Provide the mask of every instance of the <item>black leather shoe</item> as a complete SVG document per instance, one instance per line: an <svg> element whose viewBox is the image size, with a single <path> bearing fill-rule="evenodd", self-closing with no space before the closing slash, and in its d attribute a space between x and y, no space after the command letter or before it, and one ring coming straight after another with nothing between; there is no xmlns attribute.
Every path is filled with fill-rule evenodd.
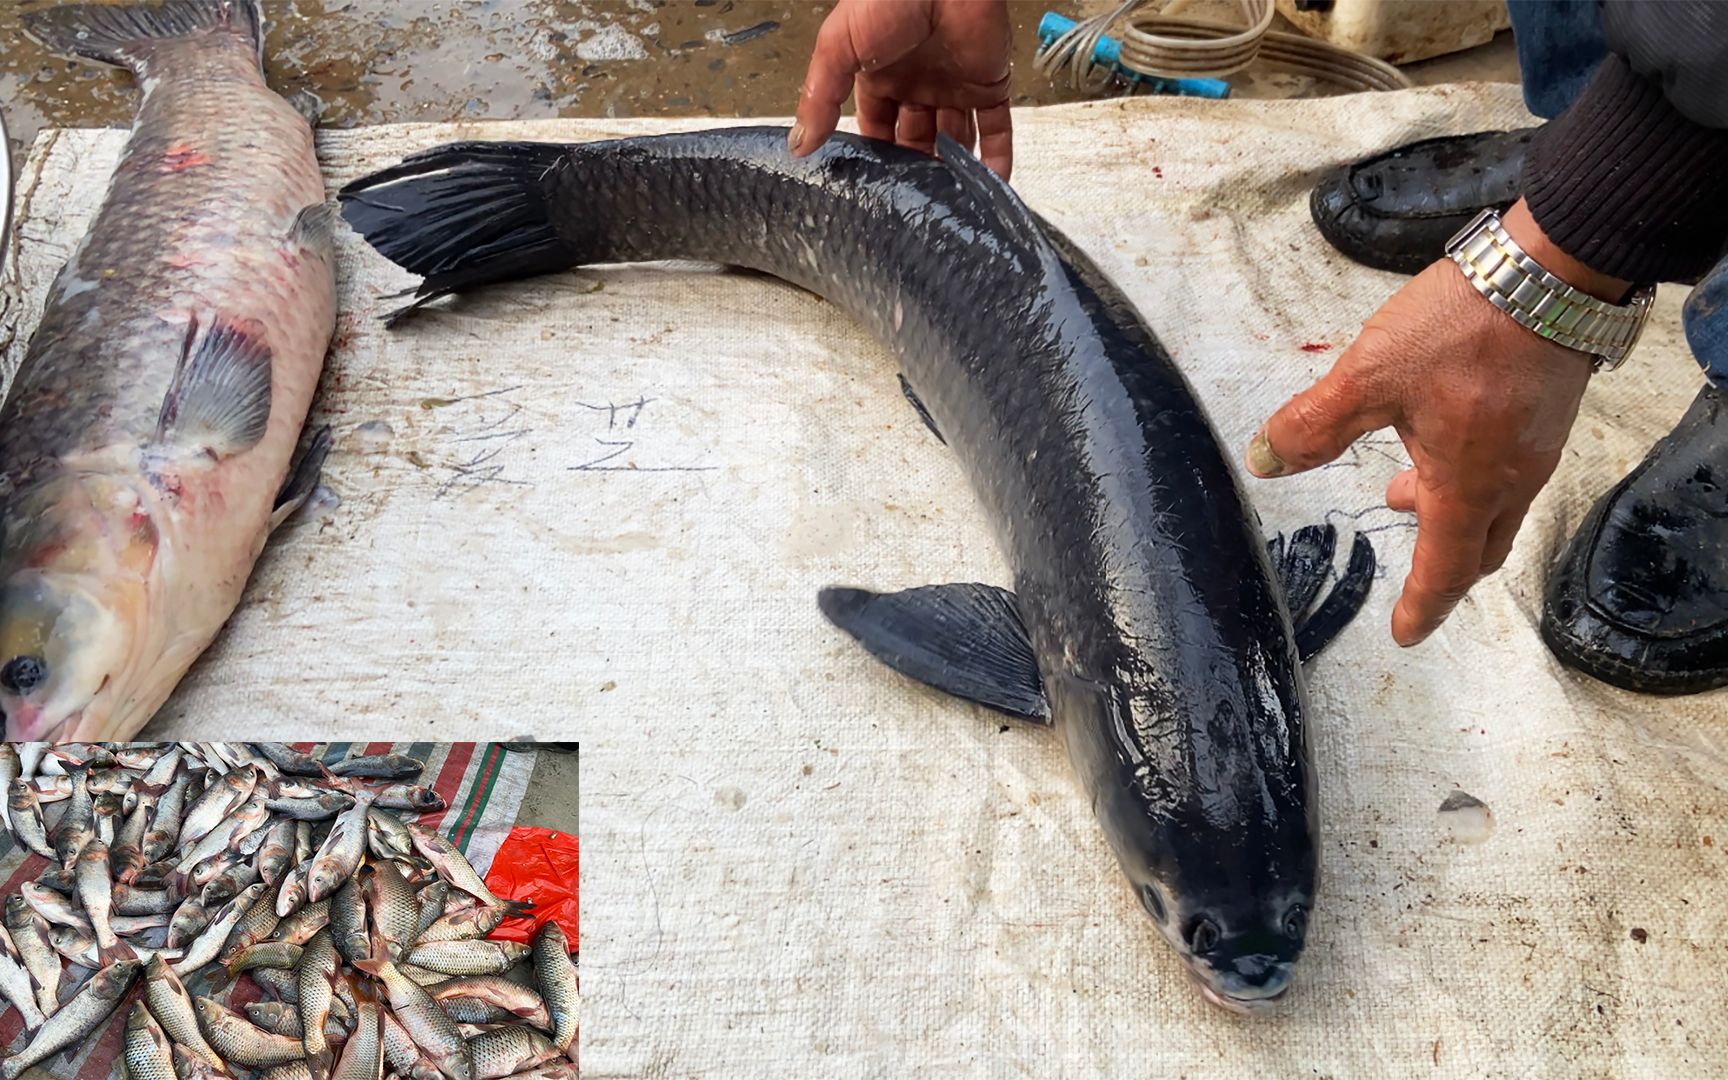
<svg viewBox="0 0 1728 1080"><path fill-rule="evenodd" d="M1311 214L1320 231L1333 246L1352 260L1372 268L1414 274L1444 255L1445 243L1479 211L1489 206L1504 211L1519 198L1519 180L1525 150L1536 128L1435 138L1408 144L1335 170L1317 184L1311 196Z"/></svg>
<svg viewBox="0 0 1728 1080"><path fill-rule="evenodd" d="M1563 663L1619 688L1653 694L1691 694L1728 685L1728 392L1706 386L1672 434L1657 443L1641 464L1595 505L1565 549L1549 581L1541 626L1543 639Z"/></svg>

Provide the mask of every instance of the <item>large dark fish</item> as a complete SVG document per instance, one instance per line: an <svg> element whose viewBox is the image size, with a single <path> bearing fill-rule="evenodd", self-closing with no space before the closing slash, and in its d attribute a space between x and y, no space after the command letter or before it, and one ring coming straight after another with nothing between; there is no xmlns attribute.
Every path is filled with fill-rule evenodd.
<svg viewBox="0 0 1728 1080"><path fill-rule="evenodd" d="M1280 558L1302 570L1281 594L1257 521L1194 392L1135 310L1088 258L951 140L933 157L845 135L800 161L788 156L783 128L741 128L576 145L462 143L426 151L343 190L346 220L385 256L423 277L417 304L476 286L592 263L697 258L766 272L829 298L896 350L908 399L960 460L1014 567L1014 593L980 584L939 585L892 595L828 589L820 600L829 618L904 675L1057 730L1134 892L1215 1003L1245 1009L1283 994L1304 941L1317 878L1317 815L1306 735L1310 711L1299 665L1359 609L1372 569L1372 549L1360 540L1344 580L1312 617L1304 618L1330 565L1330 531L1305 531Z"/></svg>
<svg viewBox="0 0 1728 1080"><path fill-rule="evenodd" d="M0 706L8 739L125 738L144 726L231 615L272 526L309 494L328 440L318 439L288 483L290 462L335 324L331 228L308 121L266 87L259 64L262 33L256 0L166 0L152 5L67 4L25 14L24 29L57 52L130 68L144 90L132 133L96 219L57 277L0 416Z"/></svg>

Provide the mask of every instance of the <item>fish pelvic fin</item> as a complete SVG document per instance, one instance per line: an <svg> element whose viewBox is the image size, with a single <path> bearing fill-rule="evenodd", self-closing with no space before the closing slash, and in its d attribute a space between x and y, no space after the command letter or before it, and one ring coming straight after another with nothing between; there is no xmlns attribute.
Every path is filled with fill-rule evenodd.
<svg viewBox="0 0 1728 1080"><path fill-rule="evenodd" d="M271 410L271 352L263 342L261 325L244 326L219 317L203 332L195 316L188 327L180 358L159 415L155 442L159 445L206 450L220 459L251 449L264 435Z"/></svg>
<svg viewBox="0 0 1728 1080"><path fill-rule="evenodd" d="M1347 566L1333 587L1316 606L1315 601L1332 570L1337 530L1330 524L1302 527L1289 537L1279 534L1268 543L1269 553L1292 620L1299 657L1304 664L1324 650L1363 608L1378 565L1373 547L1365 535L1358 533L1353 541Z"/></svg>
<svg viewBox="0 0 1728 1080"><path fill-rule="evenodd" d="M323 465L334 442L330 427L326 425L315 432L300 458L276 496L271 519L271 530L277 528L303 506L316 489L321 477Z"/></svg>
<svg viewBox="0 0 1728 1080"><path fill-rule="evenodd" d="M48 49L65 56L77 57L143 72L164 45L213 31L234 34L261 59L262 25L258 0L169 0L151 4L66 4L25 15L24 30Z"/></svg>
<svg viewBox="0 0 1728 1080"><path fill-rule="evenodd" d="M897 672L945 692L1029 722L1050 725L1051 713L1034 651L1012 592L976 582L922 587L886 594L851 588L828 588L819 593L819 606L829 621L858 641L870 653Z"/></svg>
<svg viewBox="0 0 1728 1080"><path fill-rule="evenodd" d="M581 262L581 250L559 230L552 194L560 172L572 160L573 148L552 144L517 142L461 142L414 154L393 167L353 181L337 194L346 222L383 256L422 278L413 303L386 316L390 326L436 298L484 285L500 283L571 268Z"/></svg>

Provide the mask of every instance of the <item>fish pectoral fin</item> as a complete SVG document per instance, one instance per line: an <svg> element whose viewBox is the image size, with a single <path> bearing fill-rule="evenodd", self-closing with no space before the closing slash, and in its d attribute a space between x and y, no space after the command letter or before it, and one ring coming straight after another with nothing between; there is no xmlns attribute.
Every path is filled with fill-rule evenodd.
<svg viewBox="0 0 1728 1080"><path fill-rule="evenodd" d="M854 588L827 588L819 594L819 606L830 622L857 640L871 654L897 672L942 691L1026 721L1049 726L1051 715L1035 655L1013 594L1001 588L977 583L955 583L882 594Z"/></svg>
<svg viewBox="0 0 1728 1080"><path fill-rule="evenodd" d="M206 449L220 459L248 450L264 436L271 409L271 352L264 343L261 324L242 325L219 317L205 331L195 318L189 323L182 351L158 418L156 444Z"/></svg>
<svg viewBox="0 0 1728 1080"><path fill-rule="evenodd" d="M1372 544L1363 533L1355 535L1346 569L1317 607L1313 604L1331 570L1337 531L1329 524L1302 528L1287 539L1281 534L1269 542L1269 551L1291 615L1299 657L1304 663L1322 651L1363 608L1377 565Z"/></svg>
<svg viewBox="0 0 1728 1080"><path fill-rule="evenodd" d="M276 497L270 523L272 531L301 508L315 490L321 477L321 470L333 443L330 426L325 425L316 432L282 486Z"/></svg>
<svg viewBox="0 0 1728 1080"><path fill-rule="evenodd" d="M942 444L946 446L946 441L924 404L918 397L903 374L898 377L900 387L904 396L929 430Z"/></svg>
<svg viewBox="0 0 1728 1080"><path fill-rule="evenodd" d="M325 257L333 257L335 224L339 218L339 211L334 203L316 203L303 208L297 215L290 228L288 237L289 243L317 253Z"/></svg>

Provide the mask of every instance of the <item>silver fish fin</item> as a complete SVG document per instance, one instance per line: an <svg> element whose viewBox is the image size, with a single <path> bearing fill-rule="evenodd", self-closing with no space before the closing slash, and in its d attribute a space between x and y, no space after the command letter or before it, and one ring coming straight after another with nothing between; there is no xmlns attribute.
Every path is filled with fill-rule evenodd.
<svg viewBox="0 0 1728 1080"><path fill-rule="evenodd" d="M889 594L849 588L828 588L818 594L822 614L890 668L925 684L1023 720L1048 726L1051 715L1035 656L1012 592L976 582L921 587Z"/></svg>
<svg viewBox="0 0 1728 1080"><path fill-rule="evenodd" d="M148 5L66 4L27 14L23 19L25 32L55 53L137 70L148 63L157 45L220 28L242 35L257 55L261 56L262 39L261 18L257 0L168 0Z"/></svg>
<svg viewBox="0 0 1728 1080"><path fill-rule="evenodd" d="M276 496L270 526L273 531L305 504L319 483L322 468L333 442L330 428L327 424L315 432L310 442Z"/></svg>
<svg viewBox="0 0 1728 1080"><path fill-rule="evenodd" d="M1283 590L1293 625L1300 660L1306 662L1325 649L1362 609L1371 586L1377 563L1372 544L1364 534L1355 535L1346 569L1318 606L1314 603L1332 570L1337 530L1329 524L1302 527L1287 539L1282 533L1267 542L1274 572Z"/></svg>
<svg viewBox="0 0 1728 1080"><path fill-rule="evenodd" d="M195 317L189 325L179 361L159 416L156 438L157 444L201 448L220 458L243 452L257 443L264 435L271 408L271 353L261 339L262 326L242 327L219 317L204 333Z"/></svg>
<svg viewBox="0 0 1728 1080"><path fill-rule="evenodd" d="M1057 260L1057 254L1033 213L1006 182L947 133L939 133L936 142L936 155L952 169L960 183L972 194L995 211L997 217L1010 233L1038 254L1040 259Z"/></svg>
<svg viewBox="0 0 1728 1080"><path fill-rule="evenodd" d="M326 258L333 256L335 223L338 219L338 208L332 203L318 203L306 207L299 212L290 228L288 236L289 242L315 251Z"/></svg>
<svg viewBox="0 0 1728 1080"><path fill-rule="evenodd" d="M900 387L904 396L928 429L942 444L946 446L946 441L927 409L911 387L903 374L898 377Z"/></svg>

